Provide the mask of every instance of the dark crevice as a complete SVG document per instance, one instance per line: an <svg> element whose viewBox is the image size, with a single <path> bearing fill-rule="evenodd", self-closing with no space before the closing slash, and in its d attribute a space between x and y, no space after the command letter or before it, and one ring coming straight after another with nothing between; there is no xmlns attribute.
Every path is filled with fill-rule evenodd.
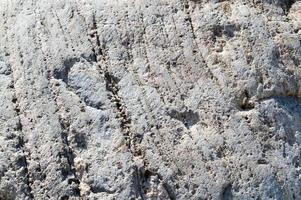
<svg viewBox="0 0 301 200"><path fill-rule="evenodd" d="M266 159L260 158L262 159L258 159L257 162L259 164L268 164L268 161L264 160Z"/></svg>
<svg viewBox="0 0 301 200"><path fill-rule="evenodd" d="M61 162L61 168L60 168L63 179L64 180L66 180L69 186L68 194L61 197L59 198L62 199L69 199L69 197L80 197L81 195L80 186L79 188L80 182L80 178L78 177L76 169L74 163L75 155L71 146L68 138L71 131L70 130L70 122L66 119L61 116L63 115L59 115L59 121L61 130L60 135L62 144L62 148L58 153L58 157L60 158ZM58 103L55 97L53 97L53 99L55 103L57 108L59 108ZM59 95L53 90L50 91L52 91L52 95L57 96ZM82 142L83 138L77 138L78 142Z"/></svg>
<svg viewBox="0 0 301 200"><path fill-rule="evenodd" d="M188 129L194 125L200 120L199 118L199 114L196 112L191 111L193 110L183 111L185 112L180 112L176 110L173 109L169 111L168 114L170 117L175 119L183 123L187 129Z"/></svg>
<svg viewBox="0 0 301 200"><path fill-rule="evenodd" d="M127 145L131 151L131 142L132 144L131 138L135 136L130 131L130 129L131 120L129 117L127 113L127 109L123 102L121 97L119 95L119 88L118 84L119 80L112 74L108 71L108 65L106 58L105 52L106 51L102 50L106 48L101 46L99 36L97 30L97 23L95 17L95 15L93 15L92 20L92 27L90 33L90 40L92 44L93 49L92 50L95 54L96 59L100 74L103 75L106 83L106 89L109 93L109 97L111 100L115 105L117 109L117 117L119 118L120 122L120 127L127 141ZM104 62L106 66L99 64L102 60Z"/></svg>
<svg viewBox="0 0 301 200"><path fill-rule="evenodd" d="M235 36L235 31L237 31L241 28L233 24L219 25L218 24L211 27L213 28L211 28L212 34L212 39L214 42L218 39L217 38L224 36L223 35L227 37L227 38L231 38Z"/></svg>
<svg viewBox="0 0 301 200"><path fill-rule="evenodd" d="M217 37L222 37L223 33L223 27L219 25L215 25L212 27L212 31L211 29L213 36L213 41L215 41Z"/></svg>
<svg viewBox="0 0 301 200"><path fill-rule="evenodd" d="M290 9L292 6L297 0L272 0L267 0L271 3L271 2L269 1L273 1L272 3L274 3L274 2L283 9L284 13L284 14L288 14Z"/></svg>
<svg viewBox="0 0 301 200"><path fill-rule="evenodd" d="M216 156L221 159L222 158L226 156L226 147L224 146L222 146L218 148L216 152Z"/></svg>
<svg viewBox="0 0 301 200"><path fill-rule="evenodd" d="M97 30L97 25L96 20L94 14L93 17L92 28L90 32L90 40L92 44L93 48L92 50L95 54L98 69L101 76L103 76L106 84L106 89L108 92L108 96L111 101L115 106L117 113L117 117L120 122L120 128L126 141L127 148L131 152L134 157L142 155L141 149L136 144L139 138L136 134L132 133L130 129L131 127L131 120L127 113L127 109L119 93L120 89L118 83L119 82L118 78L113 75L108 69L109 65L109 61L107 59L107 55L105 50L105 46L101 46L99 36ZM144 197L142 185L143 185L143 175L142 170L138 166L134 165L134 172L133 176L136 193L136 198L141 198L142 200L146 199ZM98 188L92 186L91 188L94 193L102 192L113 193L116 191L109 191L102 187ZM124 44L128 48L129 46L128 41Z"/></svg>
<svg viewBox="0 0 301 200"><path fill-rule="evenodd" d="M79 187L80 181L77 175L74 164L74 160L75 156L69 143L68 138L68 134L70 130L70 124L62 119L60 119L60 123L62 131L61 134L62 143L64 144L64 148L62 153L61 156L65 157L67 160L68 164L68 168L64 169L63 169L62 173L66 180L67 178L68 180L68 184L71 185L75 185L75 187L72 187L72 194L75 196L80 196L80 191Z"/></svg>
<svg viewBox="0 0 301 200"><path fill-rule="evenodd" d="M17 136L18 142L16 147L20 149L23 154L22 158L18 164L23 167L25 176L25 182L27 186L27 195L28 195L30 199L34 199L33 191L31 186L32 184L32 182L30 180L31 177L28 169L29 165L28 160L30 159L26 156L28 156L31 154L28 152L26 152L26 150L24 138L23 125L21 121L21 117L20 102L17 96L15 89L15 80L13 80L12 88L14 89L14 96L12 100L13 103L15 107L14 108L15 111L18 118L18 121L15 131L17 131L20 133L18 137Z"/></svg>
<svg viewBox="0 0 301 200"><path fill-rule="evenodd" d="M250 110L254 108L255 107L255 103L254 102L250 100L250 95L248 91L246 90L244 90L244 91L240 99L241 99L239 105L239 106L241 109L247 111L245 110Z"/></svg>
<svg viewBox="0 0 301 200"><path fill-rule="evenodd" d="M67 195L65 195L61 197L60 200L69 200L69 196Z"/></svg>
<svg viewBox="0 0 301 200"><path fill-rule="evenodd" d="M89 39L92 44L93 47L92 50L93 51L96 62L100 61L98 60L100 59L96 56L103 56L103 52L101 46L99 36L97 30L97 24L96 19L94 14L93 13L92 20L92 26L90 34L89 33L90 38L91 39Z"/></svg>
<svg viewBox="0 0 301 200"><path fill-rule="evenodd" d="M143 200L144 200L144 198L142 186L142 179L141 181L142 174L140 169L136 166L134 166L134 183L136 191L136 197L139 198L139 197Z"/></svg>
<svg viewBox="0 0 301 200"><path fill-rule="evenodd" d="M74 135L74 140L76 144L76 145L78 148L87 149L87 137L84 133L72 131Z"/></svg>
<svg viewBox="0 0 301 200"><path fill-rule="evenodd" d="M120 124L121 129L124 131L125 136L130 136L130 128L131 120L127 114L126 108L124 105L124 104L118 94L119 91L118 82L117 78L107 72L105 72L106 88L111 94L112 95L111 98L115 104L118 111L117 115L120 119L121 123Z"/></svg>
<svg viewBox="0 0 301 200"><path fill-rule="evenodd" d="M59 67L61 68L57 68L53 70L53 77L56 79L60 79L66 83L67 85L68 83L69 73L71 69L76 63L81 62L81 59L83 59L90 63L96 61L95 55L92 54L87 56L86 55L82 55L79 57L74 57L66 59L63 61L62 66Z"/></svg>
<svg viewBox="0 0 301 200"><path fill-rule="evenodd" d="M25 143L23 137L24 136L19 136L18 139L18 145L20 149L22 149L24 156L23 155L21 164L19 161L20 166L24 167L24 173L26 174L26 178L25 180L28 187L28 194L31 199L34 199L34 194L33 196L31 185L32 183L30 181L30 176L28 168L29 167L28 160L25 154L27 154L24 151L25 147ZM22 133L22 128L20 130Z"/></svg>
<svg viewBox="0 0 301 200"><path fill-rule="evenodd" d="M92 30L96 31L94 32L96 33L91 35L92 39L94 35L95 37L96 35L95 39L96 37L96 43L97 47L100 47L96 50L98 50L96 53L99 55L103 55L102 49L100 48L101 47L100 42L99 35L97 33L97 25L95 16L94 14L92 18L93 22L93 25Z"/></svg>
<svg viewBox="0 0 301 200"><path fill-rule="evenodd" d="M89 186L91 187L91 191L94 193L102 193L113 194L117 191L113 190L113 191L107 189L103 187L97 186Z"/></svg>
<svg viewBox="0 0 301 200"><path fill-rule="evenodd" d="M53 77L56 79L60 79L64 81L67 85L68 83L68 77L70 70L74 65L76 63L80 61L80 59L78 58L71 58L63 61L63 65L58 69L54 69L53 73Z"/></svg>
<svg viewBox="0 0 301 200"><path fill-rule="evenodd" d="M132 166L134 167L133 181L135 186L136 198L146 199L146 194L149 189L150 182L150 178L159 177L157 173L151 171L146 169L143 152L139 145L143 136L132 132L131 131L131 119L127 112L127 108L124 103L122 97L120 96L119 79L112 74L109 70L109 60L107 60L108 55L105 51L106 47L101 45L99 37L97 30L97 25L96 20L94 15L93 17L92 27L90 33L90 40L92 44L93 49L92 50L95 54L96 59L99 70L100 75L104 77L106 84L106 89L108 92L109 98L115 105L117 112L117 117L120 122L120 127L127 144L129 150L134 157L138 157L143 160L143 166L139 167L136 165ZM163 185L171 200L175 199L170 187L165 183ZM104 187L97 188L91 189L96 191L93 192L104 192L113 193L115 191L107 191ZM129 41L125 41L124 45L129 49L130 46ZM158 182L163 182L161 178L157 178ZM188 124L195 122L191 119ZM129 59L132 59L131 55Z"/></svg>
<svg viewBox="0 0 301 200"><path fill-rule="evenodd" d="M158 176L160 180L161 182L162 180L163 186L164 188L167 193L168 196L170 200L175 200L176 198L176 196L172 188L169 184L164 181L163 182L163 178L159 173Z"/></svg>
<svg viewBox="0 0 301 200"><path fill-rule="evenodd" d="M232 188L232 184L228 184L224 189L222 195L222 200L232 200L233 198Z"/></svg>

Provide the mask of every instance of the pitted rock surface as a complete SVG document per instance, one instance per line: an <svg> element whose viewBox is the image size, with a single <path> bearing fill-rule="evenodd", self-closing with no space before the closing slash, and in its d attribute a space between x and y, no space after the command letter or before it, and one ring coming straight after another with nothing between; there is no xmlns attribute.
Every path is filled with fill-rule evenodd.
<svg viewBox="0 0 301 200"><path fill-rule="evenodd" d="M271 199L296 200L301 199L301 3L295 0L226 0L96 0L79 1L73 0L57 1L49 0L0 0L0 200L62 199L138 199L142 200L169 199L222 199Z"/></svg>

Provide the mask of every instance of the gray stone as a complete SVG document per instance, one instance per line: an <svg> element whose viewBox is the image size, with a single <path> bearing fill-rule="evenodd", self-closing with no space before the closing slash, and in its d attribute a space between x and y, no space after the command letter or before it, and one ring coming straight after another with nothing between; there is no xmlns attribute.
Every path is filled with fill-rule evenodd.
<svg viewBox="0 0 301 200"><path fill-rule="evenodd" d="M92 0L82 1L13 0L0 2L0 200L55 199L219 199L301 199L301 67L301 1L291 0L237 1L160 0L140 1L131 0L125 1Z"/></svg>

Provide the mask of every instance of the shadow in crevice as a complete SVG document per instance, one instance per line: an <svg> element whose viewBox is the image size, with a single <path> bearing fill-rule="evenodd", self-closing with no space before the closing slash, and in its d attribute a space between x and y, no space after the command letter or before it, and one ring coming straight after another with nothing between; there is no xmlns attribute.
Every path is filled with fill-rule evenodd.
<svg viewBox="0 0 301 200"><path fill-rule="evenodd" d="M80 61L80 58L70 58L68 59L67 59L63 61L63 65L59 68L54 69L53 73L53 77L56 79L60 79L67 84L68 84L68 79L69 73L71 69L74 65L76 63Z"/></svg>
<svg viewBox="0 0 301 200"><path fill-rule="evenodd" d="M232 200L233 198L232 188L232 184L228 184L224 189L222 194L222 198L220 199L225 200Z"/></svg>
<svg viewBox="0 0 301 200"><path fill-rule="evenodd" d="M288 14L289 11L292 6L297 0L265 0L265 2L267 2L269 4L273 4L282 8L285 14Z"/></svg>
<svg viewBox="0 0 301 200"><path fill-rule="evenodd" d="M91 190L94 194L101 193L113 194L117 191L113 190L114 191L105 188L104 186L101 186L97 184L92 184L94 185L90 185Z"/></svg>
<svg viewBox="0 0 301 200"><path fill-rule="evenodd" d="M290 146L294 146L296 144L301 145L301 131L300 133L301 127L301 101L299 97L289 96L272 96L267 99L261 100L259 108L260 114L260 118L262 119L262 123L267 127L274 127L273 136L272 134L274 140L282 140ZM266 141L269 137L265 137L262 141ZM285 150L283 155L286 156Z"/></svg>
<svg viewBox="0 0 301 200"><path fill-rule="evenodd" d="M75 57L69 58L64 60L62 64L59 68L55 68L53 71L53 77L56 79L60 79L67 84L68 84L69 73L71 69L76 63L81 62L81 59L83 59L88 62L91 63L96 62L96 56L93 54L92 54L88 56L82 55L79 57Z"/></svg>
<svg viewBox="0 0 301 200"><path fill-rule="evenodd" d="M301 100L295 97L276 97L275 100L279 106L279 107L283 109L286 113L282 113L280 112L275 118L279 123L276 124L280 124L280 120L281 122L282 120L283 127L286 133L285 137L285 141L290 145L292 146L296 143L300 144L301 141L298 141L298 134L300 134L301 126Z"/></svg>
<svg viewBox="0 0 301 200"><path fill-rule="evenodd" d="M213 41L216 42L217 38L224 36L229 39L235 36L235 32L236 32L240 30L240 26L235 24L227 24L223 25L215 25L211 27L212 36L211 36Z"/></svg>
<svg viewBox="0 0 301 200"><path fill-rule="evenodd" d="M170 117L182 122L185 126L188 129L194 125L200 120L199 118L199 114L196 112L191 111L193 110L183 111L185 112L180 112L176 110L172 109L174 110L169 111L168 114Z"/></svg>
<svg viewBox="0 0 301 200"><path fill-rule="evenodd" d="M281 6L285 13L287 14L290 10L290 9L292 6L296 1L297 0L282 0L281 2Z"/></svg>

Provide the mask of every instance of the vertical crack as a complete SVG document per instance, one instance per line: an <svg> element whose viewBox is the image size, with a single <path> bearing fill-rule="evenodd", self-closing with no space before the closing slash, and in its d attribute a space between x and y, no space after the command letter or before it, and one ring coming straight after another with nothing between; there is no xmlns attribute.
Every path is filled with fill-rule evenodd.
<svg viewBox="0 0 301 200"><path fill-rule="evenodd" d="M59 122L61 127L61 131L60 135L63 146L63 149L61 153L60 151L60 157L61 157L65 158L67 162L67 166L66 167L62 167L61 171L64 178L65 179L67 179L68 183L71 187L71 195L75 196L76 197L82 197L81 191L79 186L81 182L79 177L78 176L78 172L76 171L75 162L74 163L75 157L76 157L72 147L68 138L69 137L70 129L70 122L66 119L61 116L63 115L59 115ZM57 91L53 91L53 89L51 89L52 93L52 95L57 96L58 96ZM53 97L56 107L60 108L59 107L59 106L55 97ZM69 198L69 196L64 196L61 198Z"/></svg>
<svg viewBox="0 0 301 200"><path fill-rule="evenodd" d="M68 176L70 172L73 177L72 178L68 178L68 184L72 185L75 184L74 193L74 195L78 196L82 196L81 195L79 187L80 181L77 175L76 170L74 164L74 160L75 156L71 146L68 140L68 136L70 131L70 124L66 121L64 119L60 118L60 122L62 130L61 134L61 138L64 145L64 155L66 158L69 166L69 170L70 171L66 172L65 176Z"/></svg>
<svg viewBox="0 0 301 200"><path fill-rule="evenodd" d="M124 136L130 140L131 139L130 137L132 136L130 130L131 119L129 117L127 113L127 109L122 101L121 97L117 94L119 93L118 80L112 75L108 72L105 72L106 88L111 94L111 99L114 103L118 111L117 116L120 120L120 127L124 134ZM131 149L131 141L128 141L129 148Z"/></svg>
<svg viewBox="0 0 301 200"><path fill-rule="evenodd" d="M25 176L24 177L25 184L27 185L26 191L26 195L28 195L29 199L34 199L33 189L32 186L33 182L32 180L32 176L29 170L30 152L30 150L26 148L26 142L24 139L25 134L24 133L23 126L21 118L21 114L20 101L21 101L18 97L17 93L16 86L17 79L15 75L16 71L14 70L12 66L10 68L12 83L11 87L13 94L12 102L14 106L14 110L16 114L17 118L17 125L14 130L18 132L17 141L17 149L21 149L20 150L23 155L21 158L21 165L23 168ZM23 56L20 46L17 46L17 48L19 59L19 67L22 67L23 63L24 63Z"/></svg>
<svg viewBox="0 0 301 200"><path fill-rule="evenodd" d="M101 47L99 36L97 30L97 25L95 17L95 16L93 13L92 20L92 27L89 36L90 36L89 40L92 44L92 51L94 54L94 60L96 60L97 64L97 66L101 72L102 75L104 72L102 68L102 66L100 62L101 60L105 60L104 58L104 54Z"/></svg>
<svg viewBox="0 0 301 200"><path fill-rule="evenodd" d="M141 175L141 171L136 165L134 168L135 175L134 173L135 180L134 178L136 189L136 194L137 192L136 196L142 198L140 199L144 200L143 190L142 186Z"/></svg>
<svg viewBox="0 0 301 200"><path fill-rule="evenodd" d="M130 130L131 120L127 113L127 109L119 94L119 89L118 82L119 80L113 75L109 72L108 67L109 63L108 65L107 55L106 55L104 50L105 48L101 46L100 40L97 29L97 25L95 17L93 14L92 19L92 25L90 33L90 38L89 38L92 44L93 49L91 50L94 52L99 72L104 78L106 83L106 88L109 93L109 97L111 101L115 104L117 111L117 117L119 118L120 122L120 127L127 142L128 147L131 152L136 151L131 148L132 141L131 141L134 136L134 135Z"/></svg>
<svg viewBox="0 0 301 200"><path fill-rule="evenodd" d="M25 148L25 144L24 139L22 135L18 136L18 145L22 151L22 152L24 156L23 155L24 172L26 175L25 179L26 179L25 181L28 187L28 194L31 199L34 199L34 196L32 190L33 192L31 185L32 185L31 181L31 177L28 169L29 165L28 163L28 159L26 155ZM19 127L21 127L20 131L22 132L22 125Z"/></svg>
<svg viewBox="0 0 301 200"><path fill-rule="evenodd" d="M134 166L134 181L136 193L137 198L141 198L143 200L149 197L160 196L171 200L175 199L175 195L173 194L172 190L159 174L148 169L144 156L143 150L138 146L142 139L142 135L134 133L131 129L131 124L132 122L127 110L125 103L120 95L120 88L118 84L119 80L110 72L109 68L110 64L106 50L105 44L101 42L100 37L98 33L98 29L95 14L92 17L92 23L89 34L89 40L92 45L92 49L96 61L96 65L99 71L99 74L104 78L106 85L106 89L108 92L109 98L114 105L117 111L117 117L120 123L120 128L123 135L126 141L126 145L133 156L135 165ZM147 39L143 37L144 41L144 50L147 55L146 45ZM135 160L140 160L144 164L137 164ZM130 49L130 44L126 44L127 49ZM146 37L144 28L143 36ZM129 59L132 59L131 55ZM147 57L147 61L149 61Z"/></svg>
<svg viewBox="0 0 301 200"><path fill-rule="evenodd" d="M31 175L28 169L29 168L29 164L28 162L30 159L30 152L26 151L25 143L24 138L23 126L21 121L20 114L21 116L20 105L20 101L17 97L17 95L15 89L15 80L13 79L14 98L13 98L12 102L14 103L15 107L14 109L18 118L18 123L16 129L16 131L20 132L20 133L17 138L18 142L17 147L18 148L20 149L23 155L22 158L22 165L24 168L25 178L25 182L27 186L28 194L29 198L34 199L33 191L32 186Z"/></svg>
<svg viewBox="0 0 301 200"><path fill-rule="evenodd" d="M200 52L200 56L201 58L200 62L203 63L206 68L206 73L207 77L211 77L209 78L214 81L219 87L220 85L219 80L212 71L211 67L208 64L201 50L200 45L197 40L198 38L196 33L196 29L194 26L193 20L192 17L192 13L194 10L194 9L190 7L189 2L188 0L184 0L183 3L183 12L187 14L187 18L185 20L187 21L191 32L195 47L196 47L198 52ZM194 1L194 3L198 4L198 1Z"/></svg>
<svg viewBox="0 0 301 200"><path fill-rule="evenodd" d="M80 197L81 195L80 186L79 188L80 182L74 164L75 155L68 139L69 134L70 130L70 123L66 120L59 116L59 121L61 129L60 135L63 148L59 153L59 155L67 160L67 167L61 165L61 172L64 179L67 179L67 183L71 186L71 195ZM52 75L50 73L51 70L47 68L48 64L47 59L49 57L48 53L44 52L42 46L43 41L41 36L42 32L42 27L37 27L37 32L36 37L38 38L36 46L40 46L41 51L43 59L43 63L46 68L47 73L48 85L52 76L58 76L68 85L68 77L67 75L70 69L77 60L78 58L69 59L64 61L63 66L64 64L64 69L62 72L54 70ZM64 30L60 21L56 13L52 12L53 15L57 21L62 32L64 36L64 40L68 49L68 44ZM51 85L49 85L51 95L53 100L56 107L59 108L58 103L56 98L57 94L53 89ZM65 195L60 198L63 199L68 199L70 196Z"/></svg>
<svg viewBox="0 0 301 200"><path fill-rule="evenodd" d="M158 175L159 179L162 183L162 185L167 193L168 198L171 200L175 200L176 198L176 196L173 191L169 184L164 181L162 176L159 174Z"/></svg>
<svg viewBox="0 0 301 200"><path fill-rule="evenodd" d="M136 143L141 140L140 135L136 134L131 131L131 119L127 112L127 108L120 95L119 94L120 89L118 85L119 80L110 72L108 68L110 64L107 58L108 57L105 50L105 46L101 46L100 40L97 29L97 25L95 15L93 15L92 20L92 25L89 36L89 40L91 41L94 54L97 65L100 75L104 77L106 84L106 88L109 93L109 98L114 105L117 111L117 117L120 122L120 128L123 135L126 141L126 145L133 156L139 159L143 159L142 156L142 151ZM143 184L145 183L145 179L142 172L147 170L144 170L145 166L140 167L136 164L134 167L134 183L136 188L136 194L137 198L139 197L144 200L145 193L143 190Z"/></svg>

